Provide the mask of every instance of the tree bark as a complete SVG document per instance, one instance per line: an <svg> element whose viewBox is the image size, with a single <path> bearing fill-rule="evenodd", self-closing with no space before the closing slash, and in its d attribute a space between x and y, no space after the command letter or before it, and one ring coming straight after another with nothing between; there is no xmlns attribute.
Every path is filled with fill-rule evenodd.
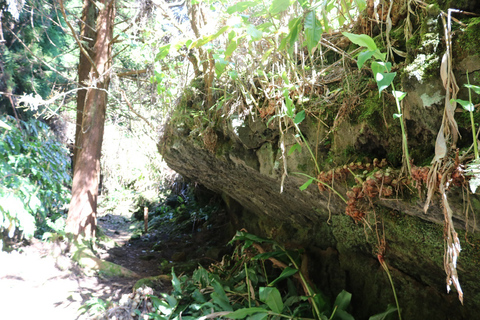
<svg viewBox="0 0 480 320"><path fill-rule="evenodd" d="M95 55L93 50L95 38L96 38L95 26L97 14L94 4L91 0L84 0L81 20L80 25L80 39L85 45L85 50L93 61ZM72 169L76 168L75 167L77 152L81 145L80 137L82 137L81 132L84 107L87 91L86 89L80 89L77 93L76 127L74 153L73 158ZM81 49L78 68L78 81L80 88L84 87L85 88L89 86L89 74L92 67L89 59Z"/></svg>
<svg viewBox="0 0 480 320"><path fill-rule="evenodd" d="M98 189L101 150L103 139L108 87L110 80L113 29L115 14L115 0L101 0L96 26L96 35L94 47L95 56L92 60L94 64L90 68L88 77L90 78L89 85L86 91L83 108L81 126L76 139L79 143L76 155L72 188L72 195L66 227L66 232L71 233L76 237L81 236L88 238L95 237Z"/></svg>

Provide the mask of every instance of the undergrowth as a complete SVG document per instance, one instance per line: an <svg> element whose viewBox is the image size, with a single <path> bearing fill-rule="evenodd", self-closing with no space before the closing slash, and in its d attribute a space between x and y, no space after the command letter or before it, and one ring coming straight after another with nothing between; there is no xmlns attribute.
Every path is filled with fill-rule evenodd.
<svg viewBox="0 0 480 320"><path fill-rule="evenodd" d="M352 295L343 289L333 303L318 289L312 285L305 269L305 259L302 250L288 250L273 240L261 238L240 230L230 242L235 248L230 256L225 256L220 263L214 264L207 269L199 266L191 276L183 275L177 276L172 267L172 292L155 295L150 288L139 288L134 293L124 296L118 304L110 304L103 301L91 301L82 309L105 319L127 313L132 319L181 319L185 320L202 319L297 319L350 320L355 318L348 311ZM386 319L388 315L395 312L396 308L389 305L385 312L369 317L370 320ZM105 311L106 306L111 307Z"/></svg>

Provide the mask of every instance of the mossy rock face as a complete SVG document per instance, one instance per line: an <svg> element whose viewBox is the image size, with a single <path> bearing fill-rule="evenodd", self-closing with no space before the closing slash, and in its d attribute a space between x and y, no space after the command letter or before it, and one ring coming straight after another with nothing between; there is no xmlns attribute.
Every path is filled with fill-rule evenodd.
<svg viewBox="0 0 480 320"><path fill-rule="evenodd" d="M453 220L463 248L458 261L459 278L465 294L465 307L460 306L456 292L446 293L445 276L443 263L444 249L443 224L445 220L439 195L435 193L428 212L423 212L426 186L410 184L398 188L396 196L386 199L374 199L370 205L365 200L366 221L355 222L345 214L346 204L331 190L320 191L315 181L303 191L298 190L309 178L295 173L299 172L313 178L321 177L318 171L343 168L354 162L373 163L373 158L386 158L387 167L397 174L401 171L403 153L400 121L393 115L398 112L389 88L380 95L369 70L358 71L353 65L343 80L327 86L329 92L340 90L331 100L322 95L314 96L304 106L308 116L299 126L307 141L301 141L292 128L279 132L277 119L261 118L252 107L252 114L241 113L217 122L215 129L220 136L214 153L206 149L200 141L182 133L197 130L194 124L177 132L174 124L167 128L169 135L162 143L161 151L170 168L224 196L230 221L229 231L245 228L258 236L272 238L290 248L303 247L308 255L310 276L317 287L333 299L343 288L353 293L352 305L355 318L363 319L385 310L388 304L394 304L393 294L389 280L376 255L382 253L392 275L404 319L474 319L480 303L479 247L479 235L475 231L465 235L465 228L480 230L480 219L466 218L462 188L451 188L447 195L454 214ZM437 14L453 1L436 2L439 7L431 7L412 20L417 31L405 45L406 61L395 66L395 87L407 93L402 103L402 118L406 126L410 154L416 166L428 166L433 158L436 139L444 114L445 90L440 76L440 61L445 51L442 24ZM471 83L480 84L480 62L477 37L480 31L476 20L469 18L468 28L454 32L454 71L460 88L466 81L466 70L470 75ZM462 148L471 145L468 114L455 114L463 138L457 145ZM353 176L333 181L335 191L344 197L356 182ZM480 208L479 195L470 195L474 212ZM401 42L404 35L399 28L392 31L392 38ZM456 39L469 42L465 49L456 50ZM366 179L371 173L358 170L357 178ZM459 98L468 99L468 92L462 89ZM464 1L453 7L469 7ZM314 155L310 154L306 142Z"/></svg>
<svg viewBox="0 0 480 320"><path fill-rule="evenodd" d="M79 265L89 271L97 272L105 277L118 277L137 278L140 276L138 274L124 267L111 262L100 259L94 256L90 249L86 248L78 248L72 256L72 260L76 261Z"/></svg>

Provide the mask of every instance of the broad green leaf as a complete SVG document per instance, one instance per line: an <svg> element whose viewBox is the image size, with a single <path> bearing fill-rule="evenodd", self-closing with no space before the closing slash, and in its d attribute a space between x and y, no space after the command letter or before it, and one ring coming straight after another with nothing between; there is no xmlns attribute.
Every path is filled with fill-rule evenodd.
<svg viewBox="0 0 480 320"><path fill-rule="evenodd" d="M245 232L241 231L237 231L236 236L235 234L234 238L229 242L232 243L232 241L243 241L248 240L259 243L274 243L274 241L269 239L262 238L252 234Z"/></svg>
<svg viewBox="0 0 480 320"><path fill-rule="evenodd" d="M238 74L237 71L233 70L230 70L228 73L230 77L232 80L236 80L238 78Z"/></svg>
<svg viewBox="0 0 480 320"><path fill-rule="evenodd" d="M276 278L276 279L269 283L269 286L272 286L278 282L295 274L298 272L298 269L293 268L289 267L286 267L282 272L279 277Z"/></svg>
<svg viewBox="0 0 480 320"><path fill-rule="evenodd" d="M357 6L357 8L358 12L362 12L366 7L366 1L364 0L354 0Z"/></svg>
<svg viewBox="0 0 480 320"><path fill-rule="evenodd" d="M290 83L289 79L287 75L286 71L284 71L281 76L284 81L286 85L289 85ZM289 92L287 88L284 88L284 93L285 91Z"/></svg>
<svg viewBox="0 0 480 320"><path fill-rule="evenodd" d="M341 309L337 309L333 318L333 319L338 320L355 320L355 318L346 311Z"/></svg>
<svg viewBox="0 0 480 320"><path fill-rule="evenodd" d="M290 155L297 150L301 151L301 145L299 143L295 143L289 150L288 155Z"/></svg>
<svg viewBox="0 0 480 320"><path fill-rule="evenodd" d="M300 111L297 115L296 115L294 120L295 124L300 124L305 118L305 110Z"/></svg>
<svg viewBox="0 0 480 320"><path fill-rule="evenodd" d="M290 0L274 0L272 3L272 4L269 9L269 13L273 15L275 15L288 9L290 5Z"/></svg>
<svg viewBox="0 0 480 320"><path fill-rule="evenodd" d="M222 34L227 31L230 27L231 26L224 26L218 31L214 34L207 36L205 36L201 38L196 40L191 44L190 48L193 48L200 47L208 43L217 38Z"/></svg>
<svg viewBox="0 0 480 320"><path fill-rule="evenodd" d="M395 98L399 101L401 101L406 95L406 93L401 91L393 91L393 94Z"/></svg>
<svg viewBox="0 0 480 320"><path fill-rule="evenodd" d="M285 252L281 251L272 251L274 252L269 252L261 253L257 255L252 258L254 260L265 260L269 259L273 257L278 257L285 256Z"/></svg>
<svg viewBox="0 0 480 320"><path fill-rule="evenodd" d="M460 104L466 111L472 112L476 109L475 108L472 102L460 99L451 99L450 101L453 105L453 102L456 102Z"/></svg>
<svg viewBox="0 0 480 320"><path fill-rule="evenodd" d="M251 24L249 24L246 31L249 36L250 36L253 41L257 41L262 39L263 35L263 32L255 28L255 26Z"/></svg>
<svg viewBox="0 0 480 320"><path fill-rule="evenodd" d="M334 309L336 306L337 310L346 310L350 303L352 295L348 292L344 290L342 290L337 296L335 301L334 304Z"/></svg>
<svg viewBox="0 0 480 320"><path fill-rule="evenodd" d="M474 175L469 181L470 190L471 190L474 195L477 189L480 185L480 176L478 175Z"/></svg>
<svg viewBox="0 0 480 320"><path fill-rule="evenodd" d="M381 61L373 61L371 65L372 71L374 75L378 73L387 73L391 71L391 63L389 62L386 63Z"/></svg>
<svg viewBox="0 0 480 320"><path fill-rule="evenodd" d="M231 41L227 48L225 52L225 58L227 59L231 56L238 46L238 45L237 41Z"/></svg>
<svg viewBox="0 0 480 320"><path fill-rule="evenodd" d="M207 302L204 296L199 290L200 289L195 289L195 290L192 295L192 297L195 301L199 303L203 303Z"/></svg>
<svg viewBox="0 0 480 320"><path fill-rule="evenodd" d="M172 277L172 281L171 279L172 285L172 286L175 292L181 293L182 292L181 287L181 283L177 276L176 275L174 271L174 269L172 266L172 272L171 270Z"/></svg>
<svg viewBox="0 0 480 320"><path fill-rule="evenodd" d="M367 47L369 51L376 51L377 47L373 39L369 36L365 34L361 34L359 35L351 33L346 32L342 32L343 35L347 37L350 41L360 46Z"/></svg>
<svg viewBox="0 0 480 320"><path fill-rule="evenodd" d="M369 318L369 320L382 320L386 319L387 315L388 315L398 310L397 309L397 308L392 305L388 305L387 310L384 312L374 315Z"/></svg>
<svg viewBox="0 0 480 320"><path fill-rule="evenodd" d="M293 51L294 45L298 38L301 31L301 24L302 18L298 17L300 18L294 18L290 20L288 24L289 28L289 32L285 38L283 38L279 47L278 50L282 50L286 49L288 43L289 46L287 51L291 54Z"/></svg>
<svg viewBox="0 0 480 320"><path fill-rule="evenodd" d="M322 29L320 21L317 19L315 10L312 10L306 15L304 25L306 42L309 53L312 54L312 51L317 45L321 39L322 33Z"/></svg>
<svg viewBox="0 0 480 320"><path fill-rule="evenodd" d="M469 84L464 84L465 87L470 89L474 91L475 93L480 94L480 86L473 85Z"/></svg>
<svg viewBox="0 0 480 320"><path fill-rule="evenodd" d="M282 313L284 307L282 299L280 293L278 289L274 287L260 287L259 292L259 297L262 302L266 303L269 308L276 313Z"/></svg>
<svg viewBox="0 0 480 320"><path fill-rule="evenodd" d="M242 319L253 314L258 313L264 313L267 311L263 308L257 307L252 307L250 308L245 308L239 309L231 313L224 315L229 319Z"/></svg>
<svg viewBox="0 0 480 320"><path fill-rule="evenodd" d="M217 77L220 77L221 75L225 70L225 69L229 63L229 62L224 59L221 55L214 54L215 64L215 70Z"/></svg>
<svg viewBox="0 0 480 320"><path fill-rule="evenodd" d="M397 119L402 117L402 114L394 113L393 116L394 119Z"/></svg>
<svg viewBox="0 0 480 320"><path fill-rule="evenodd" d="M293 102L289 95L289 90L287 89L286 88L283 92L283 93L285 100L286 110L287 108L286 114L289 118L293 118L294 114L294 107Z"/></svg>
<svg viewBox="0 0 480 320"><path fill-rule="evenodd" d="M247 320L264 320L268 319L269 314L265 312L266 313L258 313L248 317Z"/></svg>
<svg viewBox="0 0 480 320"><path fill-rule="evenodd" d="M269 30L269 28L273 26L273 23L271 22L265 22L255 27L259 30L264 31L264 32Z"/></svg>
<svg viewBox="0 0 480 320"><path fill-rule="evenodd" d="M359 53L357 63L358 69L361 69L364 64L367 60L371 58L374 53L373 51L363 51Z"/></svg>
<svg viewBox="0 0 480 320"><path fill-rule="evenodd" d="M311 178L301 186L298 188L302 191L303 191L308 188L308 187L314 180L314 178Z"/></svg>
<svg viewBox="0 0 480 320"><path fill-rule="evenodd" d="M178 304L178 300L172 295L166 294L162 294L163 297L167 302L170 307L171 308L175 308Z"/></svg>
<svg viewBox="0 0 480 320"><path fill-rule="evenodd" d="M376 51L375 49L373 56L377 59L381 61L385 61L386 57L386 53L382 53L377 49Z"/></svg>
<svg viewBox="0 0 480 320"><path fill-rule="evenodd" d="M167 44L169 45L165 45L159 48L159 52L156 56L155 61L159 61L164 59L169 54L170 50L171 44Z"/></svg>
<svg viewBox="0 0 480 320"><path fill-rule="evenodd" d="M214 303L216 304L220 307L225 311L233 311L233 309L227 296L224 290L222 285L216 280L212 281L212 283L214 290L213 294L212 292L211 297Z"/></svg>
<svg viewBox="0 0 480 320"><path fill-rule="evenodd" d="M297 0L299 4L300 4L303 9L306 9L310 7L310 2L307 0Z"/></svg>
<svg viewBox="0 0 480 320"><path fill-rule="evenodd" d="M227 8L227 13L231 14L237 12L242 12L249 8L250 8L257 5L258 3L259 2L251 1L246 1L244 2L239 2Z"/></svg>
<svg viewBox="0 0 480 320"><path fill-rule="evenodd" d="M272 52L272 51L276 48L272 47L266 51L262 57L261 62L264 63L271 54Z"/></svg>
<svg viewBox="0 0 480 320"><path fill-rule="evenodd" d="M11 130L11 126L10 126L6 123L0 120L0 127L5 129L7 130Z"/></svg>

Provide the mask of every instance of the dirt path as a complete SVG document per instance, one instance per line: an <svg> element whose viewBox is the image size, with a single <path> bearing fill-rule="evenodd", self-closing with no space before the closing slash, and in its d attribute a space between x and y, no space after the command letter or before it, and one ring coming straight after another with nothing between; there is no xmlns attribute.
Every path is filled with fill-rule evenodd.
<svg viewBox="0 0 480 320"><path fill-rule="evenodd" d="M33 238L28 245L23 245L10 253L0 252L0 305L4 306L0 319L47 319L52 320L93 319L85 314L79 315L79 308L92 298L99 298L116 302L120 300L122 294L131 293L134 285L138 278L105 278L98 274L87 274L65 254L61 243L43 242ZM109 245L97 250L97 257L115 263L133 271L143 278L163 274L169 274L173 264L177 273L194 269L200 264L208 264L222 255L218 245L227 242L221 237L223 225L211 226L199 232L190 227L182 229L178 227L178 221L168 221L149 233L132 235L135 227L139 226L142 222L132 222L129 218L107 214L99 216L98 224L112 240ZM155 289L155 294L169 289L169 283L163 283ZM222 217L215 220L220 223Z"/></svg>
<svg viewBox="0 0 480 320"><path fill-rule="evenodd" d="M92 298L99 298L106 300L118 301L122 294L131 292L133 285L139 279L117 278L103 278L96 275L88 275L82 270L65 255L59 254L62 249L59 245L32 239L29 245L22 245L17 250L10 253L0 251L0 305L4 306L1 319L47 319L51 320L92 319L87 314L79 315L79 309L84 303ZM126 244L131 236L130 223L122 217L99 219L99 225L105 228L107 234L111 236L114 241L121 245ZM129 246L127 259L141 254L143 249L135 246ZM107 249L99 253L108 258L113 255ZM124 264L135 266L138 260L134 260ZM146 275L152 270L145 270L141 275ZM139 266L134 271L139 271L143 268ZM116 262L114 253L111 261Z"/></svg>

